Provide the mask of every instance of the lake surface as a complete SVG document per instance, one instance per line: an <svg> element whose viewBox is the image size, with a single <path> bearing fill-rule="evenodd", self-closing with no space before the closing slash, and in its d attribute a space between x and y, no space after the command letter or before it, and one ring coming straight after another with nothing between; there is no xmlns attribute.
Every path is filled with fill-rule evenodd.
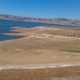
<svg viewBox="0 0 80 80"><path fill-rule="evenodd" d="M33 22L29 22L19 21L5 20L0 20L0 41L8 40L11 39L15 39L23 37L21 36L9 36L1 34L3 33L10 33L11 26L12 27L16 27L16 26L20 27L24 27L29 28L41 26L53 26L66 27L74 27L76 26L66 25L61 24L63 25L59 24L53 24L47 23Z"/></svg>

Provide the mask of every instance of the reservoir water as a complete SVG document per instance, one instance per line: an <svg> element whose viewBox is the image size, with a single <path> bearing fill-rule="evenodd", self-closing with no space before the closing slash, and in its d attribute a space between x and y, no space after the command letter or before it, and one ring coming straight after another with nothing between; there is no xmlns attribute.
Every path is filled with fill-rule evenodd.
<svg viewBox="0 0 80 80"><path fill-rule="evenodd" d="M12 27L16 27L16 26L20 27L24 27L29 28L41 26L53 26L66 27L76 27L71 25L55 24L48 23L34 22L29 22L19 21L5 20L0 20L0 41L8 40L13 39L21 38L23 36L9 36L1 34L3 33L9 33L11 28Z"/></svg>

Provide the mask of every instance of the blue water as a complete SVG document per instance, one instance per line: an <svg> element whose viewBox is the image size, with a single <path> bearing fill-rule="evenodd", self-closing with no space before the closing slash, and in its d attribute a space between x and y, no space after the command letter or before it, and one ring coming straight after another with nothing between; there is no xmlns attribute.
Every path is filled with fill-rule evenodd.
<svg viewBox="0 0 80 80"><path fill-rule="evenodd" d="M54 24L47 23L33 22L29 22L19 21L5 20L0 20L0 41L8 40L11 39L15 39L23 37L21 36L9 36L1 34L3 33L9 33L11 28L12 27L16 27L16 26L20 27L24 27L29 28L40 26L53 26L66 27L76 27L74 26L68 25Z"/></svg>

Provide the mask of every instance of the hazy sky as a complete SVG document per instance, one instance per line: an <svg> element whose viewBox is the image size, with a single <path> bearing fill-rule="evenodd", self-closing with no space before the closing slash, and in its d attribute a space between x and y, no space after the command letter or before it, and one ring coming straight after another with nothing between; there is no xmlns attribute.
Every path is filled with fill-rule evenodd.
<svg viewBox="0 0 80 80"><path fill-rule="evenodd" d="M0 14L7 14L16 15L30 17L47 18L65 18L76 19L80 19L80 0L0 0Z"/></svg>

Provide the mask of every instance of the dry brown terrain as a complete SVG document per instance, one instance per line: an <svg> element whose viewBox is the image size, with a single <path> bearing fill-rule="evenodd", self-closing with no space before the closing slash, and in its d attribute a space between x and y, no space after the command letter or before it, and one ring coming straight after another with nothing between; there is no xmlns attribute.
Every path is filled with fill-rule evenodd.
<svg viewBox="0 0 80 80"><path fill-rule="evenodd" d="M80 65L80 28L65 28L51 27L27 28L14 27L13 26L12 31L18 32L20 33L3 33L6 35L17 36L17 35L21 36L25 36L24 38L16 39L12 40L0 41L0 80L80 80L80 66L77 66L78 64ZM54 67L52 66L57 65L56 68L51 68L51 66ZM12 70L1 70L3 69L10 69ZM65 67L67 66L73 66L71 67ZM34 67L38 67L39 68L37 69ZM42 68L43 69L39 69L41 66ZM31 66L31 69L27 69L30 68ZM74 65L74 66L72 65L73 63ZM12 65L12 68L11 67ZM47 68L44 68L45 67Z"/></svg>
<svg viewBox="0 0 80 80"><path fill-rule="evenodd" d="M15 70L6 70L0 71L0 80L80 80L80 66L75 66L77 67L73 66L72 67L58 68L53 68L39 69L33 69L19 70L21 69Z"/></svg>
<svg viewBox="0 0 80 80"><path fill-rule="evenodd" d="M6 33L8 34L4 33L7 35L20 35L25 36L24 38L11 40L3 41L0 42L0 65L20 65L37 64L45 64L62 63L79 63L80 61L80 28L65 28L51 27L29 28L22 28L18 27L14 28L13 26L12 31L18 32L20 33Z"/></svg>

